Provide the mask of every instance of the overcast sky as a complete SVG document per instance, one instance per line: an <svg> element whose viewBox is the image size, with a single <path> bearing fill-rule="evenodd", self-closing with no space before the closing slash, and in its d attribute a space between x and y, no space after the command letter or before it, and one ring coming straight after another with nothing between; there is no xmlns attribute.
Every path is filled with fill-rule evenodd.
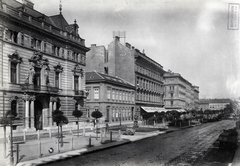
<svg viewBox="0 0 240 166"><path fill-rule="evenodd" d="M75 18L79 26L79 32L81 37L85 39L87 48L92 44L103 45L107 48L108 44L112 41L113 31L126 31L126 41L140 50L145 50L145 54L163 66L166 71L169 69L174 72L179 73L186 79L194 85L200 86L200 98L227 98L240 97L240 79L239 30L228 30L228 4L238 0L220 0L216 1L210 0L161 0L85 0L62 0L62 13L69 24L73 24ZM48 16L59 14L59 8L60 0L31 0L35 4L34 8Z"/></svg>

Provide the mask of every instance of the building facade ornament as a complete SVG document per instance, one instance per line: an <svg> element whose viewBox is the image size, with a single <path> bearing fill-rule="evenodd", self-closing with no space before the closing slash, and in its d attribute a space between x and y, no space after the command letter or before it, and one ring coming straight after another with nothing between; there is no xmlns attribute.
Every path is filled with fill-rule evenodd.
<svg viewBox="0 0 240 166"><path fill-rule="evenodd" d="M14 51L16 52L12 53L14 54L8 55L9 59L9 61L13 62L14 63L22 63L23 62L22 59L17 52L17 50Z"/></svg>
<svg viewBox="0 0 240 166"><path fill-rule="evenodd" d="M60 62L55 66L54 67L54 71L59 72L57 73L62 73L63 72L63 68L60 63Z"/></svg>
<svg viewBox="0 0 240 166"><path fill-rule="evenodd" d="M34 54L29 60L30 64L32 67L36 67L41 68L45 66L46 68L49 64L49 60L47 58L43 58L43 55L39 52L34 52Z"/></svg>
<svg viewBox="0 0 240 166"><path fill-rule="evenodd" d="M50 102L57 102L58 101L58 97L50 97Z"/></svg>
<svg viewBox="0 0 240 166"><path fill-rule="evenodd" d="M79 64L76 64L73 70L72 71L74 75L77 75L81 77L82 79L83 75L83 70Z"/></svg>
<svg viewBox="0 0 240 166"><path fill-rule="evenodd" d="M25 93L22 97L23 100L26 101L30 101L30 95L26 94Z"/></svg>

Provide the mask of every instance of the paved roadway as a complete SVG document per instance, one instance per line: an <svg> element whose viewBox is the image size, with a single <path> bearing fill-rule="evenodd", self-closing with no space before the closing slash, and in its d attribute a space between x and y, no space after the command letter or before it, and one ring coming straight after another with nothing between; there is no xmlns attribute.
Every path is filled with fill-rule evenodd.
<svg viewBox="0 0 240 166"><path fill-rule="evenodd" d="M229 120L224 120L216 122L203 124L195 127L160 135L142 140L128 144L97 152L92 153L58 162L46 164L49 166L77 166L81 165L88 166L143 166L175 165L183 164L186 165L202 165L204 157L211 148L221 132L225 129L227 129L235 127L235 121ZM219 166L224 166L228 164L224 161L216 164Z"/></svg>

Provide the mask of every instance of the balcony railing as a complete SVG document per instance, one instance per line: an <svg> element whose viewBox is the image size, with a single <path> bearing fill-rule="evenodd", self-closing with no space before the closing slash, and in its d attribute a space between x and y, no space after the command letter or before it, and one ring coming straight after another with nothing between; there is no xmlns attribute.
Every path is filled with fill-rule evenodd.
<svg viewBox="0 0 240 166"><path fill-rule="evenodd" d="M22 84L20 85L22 90L23 91L27 92L31 92L46 93L59 93L60 89L57 87L46 86L44 85L38 86L31 84Z"/></svg>
<svg viewBox="0 0 240 166"><path fill-rule="evenodd" d="M74 97L77 98L86 98L86 92L83 90L74 90Z"/></svg>
<svg viewBox="0 0 240 166"><path fill-rule="evenodd" d="M85 96L85 92L82 90L74 90L74 95L77 96Z"/></svg>

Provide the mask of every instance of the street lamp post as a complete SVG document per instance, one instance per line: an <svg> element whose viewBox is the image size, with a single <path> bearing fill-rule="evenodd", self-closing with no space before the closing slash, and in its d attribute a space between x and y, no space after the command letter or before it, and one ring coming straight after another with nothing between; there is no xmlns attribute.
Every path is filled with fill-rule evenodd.
<svg viewBox="0 0 240 166"><path fill-rule="evenodd" d="M12 110L10 110L10 115L8 116L10 119L10 166L13 166L14 164L13 149L13 136L12 129L13 131L12 127L13 119Z"/></svg>

